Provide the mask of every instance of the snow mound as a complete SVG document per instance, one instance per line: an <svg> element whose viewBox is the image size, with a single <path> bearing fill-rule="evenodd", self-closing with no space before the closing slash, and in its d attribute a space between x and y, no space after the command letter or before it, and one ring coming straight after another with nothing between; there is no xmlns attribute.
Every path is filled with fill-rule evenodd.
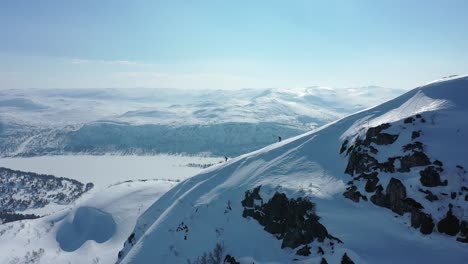
<svg viewBox="0 0 468 264"><path fill-rule="evenodd" d="M74 207L69 210L63 210L38 219L17 221L0 225L0 263L35 263L39 264L58 263L69 263L73 264L86 263L116 263L117 255L123 244L130 235L138 217L165 192L174 186L176 182L161 180L143 180L141 181L129 181L113 185L96 193L80 198Z"/></svg>
<svg viewBox="0 0 468 264"><path fill-rule="evenodd" d="M66 222L61 225L57 233L56 239L59 244L61 249L69 252L74 251L82 246L87 240L93 240L98 243L102 243L110 239L116 233L116 224L112 216L112 215L97 208L89 207L79 207L76 211L71 223Z"/></svg>

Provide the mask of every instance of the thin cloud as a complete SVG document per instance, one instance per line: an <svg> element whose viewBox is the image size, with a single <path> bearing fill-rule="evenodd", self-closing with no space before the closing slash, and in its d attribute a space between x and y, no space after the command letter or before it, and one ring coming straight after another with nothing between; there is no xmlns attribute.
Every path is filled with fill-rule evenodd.
<svg viewBox="0 0 468 264"><path fill-rule="evenodd" d="M76 58L75 59L71 59L70 62L72 64L103 64L110 65L131 66L139 66L137 67L145 66L143 67L156 66L153 64L140 62L136 61L122 60L92 60Z"/></svg>

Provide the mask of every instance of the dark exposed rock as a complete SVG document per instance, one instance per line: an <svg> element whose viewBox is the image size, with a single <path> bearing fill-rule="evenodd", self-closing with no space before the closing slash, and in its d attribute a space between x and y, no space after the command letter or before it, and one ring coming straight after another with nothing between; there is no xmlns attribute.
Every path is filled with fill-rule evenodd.
<svg viewBox="0 0 468 264"><path fill-rule="evenodd" d="M310 246L306 245L303 246L303 247L298 250L297 249L296 255L305 256L309 256L311 253L310 248L311 250Z"/></svg>
<svg viewBox="0 0 468 264"><path fill-rule="evenodd" d="M250 208L254 207L254 200L258 200L262 202L263 204L263 199L260 197L259 192L261 186L257 186L257 187L252 190L253 191L248 190L245 194L245 197L243 201L241 201L243 207L250 207Z"/></svg>
<svg viewBox="0 0 468 264"><path fill-rule="evenodd" d="M135 233L132 233L128 238L127 240L128 242L129 243L133 246L135 242Z"/></svg>
<svg viewBox="0 0 468 264"><path fill-rule="evenodd" d="M318 249L317 254L324 255L322 254L326 254L325 253L322 247L319 246Z"/></svg>
<svg viewBox="0 0 468 264"><path fill-rule="evenodd" d="M380 171L389 173L393 173L395 172L395 168L394 164L395 160L401 158L399 157L391 157L390 159L389 157L387 161L382 163L378 163L376 164L376 168L380 169Z"/></svg>
<svg viewBox="0 0 468 264"><path fill-rule="evenodd" d="M420 141L416 141L416 142L408 144L403 146L403 151L423 151L424 146L423 145Z"/></svg>
<svg viewBox="0 0 468 264"><path fill-rule="evenodd" d="M228 255L225 256L224 261L223 263L228 264L240 264L240 262L236 261L236 259L232 256L228 254Z"/></svg>
<svg viewBox="0 0 468 264"><path fill-rule="evenodd" d="M358 191L357 192L357 187L353 185L354 186L348 187L348 190L343 193L343 196L355 202L359 202L361 198L367 201L367 197L363 195Z"/></svg>
<svg viewBox="0 0 468 264"><path fill-rule="evenodd" d="M421 225L420 232L423 234L431 234L435 225L431 216L432 215L427 214L423 214L421 220Z"/></svg>
<svg viewBox="0 0 468 264"><path fill-rule="evenodd" d="M437 226L438 230L440 233L444 233L451 236L455 236L460 230L460 221L457 217L453 215L451 204L450 206L445 218L444 218L439 222Z"/></svg>
<svg viewBox="0 0 468 264"><path fill-rule="evenodd" d="M443 166L443 163L441 161L437 160L436 160L432 163L435 165L441 167Z"/></svg>
<svg viewBox="0 0 468 264"><path fill-rule="evenodd" d="M461 221L460 228L460 234L463 236L468 236L468 222L466 221Z"/></svg>
<svg viewBox="0 0 468 264"><path fill-rule="evenodd" d="M451 199L455 199L457 197L457 193L455 192L451 192Z"/></svg>
<svg viewBox="0 0 468 264"><path fill-rule="evenodd" d="M411 226L415 228L420 228L420 232L423 234L428 234L432 233L434 226L434 224L431 215L429 214L424 213L419 210L412 210L411 215Z"/></svg>
<svg viewBox="0 0 468 264"><path fill-rule="evenodd" d="M354 173L361 173L366 172L378 162L375 158L366 153L361 153L356 151L352 151L349 157L348 164L344 172L350 175L354 175Z"/></svg>
<svg viewBox="0 0 468 264"><path fill-rule="evenodd" d="M369 147L369 151L374 154L377 154L378 152L378 150L374 147L370 145Z"/></svg>
<svg viewBox="0 0 468 264"><path fill-rule="evenodd" d="M437 195L434 195L431 191L427 190L425 190L419 189L420 192L422 192L426 194L425 198L428 200L432 202L438 200L439 200Z"/></svg>
<svg viewBox="0 0 468 264"><path fill-rule="evenodd" d="M457 238L457 241L465 243L468 243L468 222L466 221L461 221L460 228L460 234L461 236Z"/></svg>
<svg viewBox="0 0 468 264"><path fill-rule="evenodd" d="M418 118L422 118L422 115L420 114L416 114L415 117Z"/></svg>
<svg viewBox="0 0 468 264"><path fill-rule="evenodd" d="M406 197L406 189L404 185L402 184L400 180L393 178L392 177L386 189L386 195L388 198L390 209L396 213L401 215L405 212L407 211L407 204L403 201Z"/></svg>
<svg viewBox="0 0 468 264"><path fill-rule="evenodd" d="M413 140L421 136L421 132L420 130L418 131L413 131L411 137L412 141Z"/></svg>
<svg viewBox="0 0 468 264"><path fill-rule="evenodd" d="M349 140L345 140L342 144L341 148L340 149L340 154L342 154L345 150L346 152L348 141Z"/></svg>
<svg viewBox="0 0 468 264"><path fill-rule="evenodd" d="M406 155L400 158L400 169L397 170L400 172L409 172L411 168L421 166L426 166L430 164L430 161L426 154L420 151L414 151L411 155Z"/></svg>
<svg viewBox="0 0 468 264"><path fill-rule="evenodd" d="M345 254L344 252L343 258L342 256L341 264L354 264L354 263L349 257L346 252Z"/></svg>
<svg viewBox="0 0 468 264"><path fill-rule="evenodd" d="M447 179L443 182L441 181L439 173L434 166L428 166L423 170L419 172L420 176L420 182L421 182L423 186L431 187L442 186L446 186L448 183Z"/></svg>
<svg viewBox="0 0 468 264"><path fill-rule="evenodd" d="M389 208L389 203L388 199L386 195L382 193L383 191L383 187L380 185L379 184L376 188L376 192L375 193L370 199L373 203L379 206Z"/></svg>
<svg viewBox="0 0 468 264"><path fill-rule="evenodd" d="M322 257L320 264L328 264L327 260L326 259Z"/></svg>
<svg viewBox="0 0 468 264"><path fill-rule="evenodd" d="M307 199L300 198L294 199L288 199L286 194L276 192L268 202L260 204L251 202L252 197L256 198L252 200L259 200L263 201L259 194L260 186L253 190L245 192L245 199L241 202L244 207L243 217L251 217L255 219L263 226L265 231L275 235L278 239L282 240L282 247L296 248L301 245L307 245L316 239L321 243L326 238L338 240L330 235L324 226L319 223L319 218L315 213L315 204ZM254 205L249 208L248 205Z"/></svg>
<svg viewBox="0 0 468 264"><path fill-rule="evenodd" d="M380 180L376 177L374 178L369 178L366 183L365 187L365 191L371 193L375 192L377 185L379 181Z"/></svg>
<svg viewBox="0 0 468 264"><path fill-rule="evenodd" d="M363 143L369 147L370 143L374 143L378 145L386 145L391 144L397 140L398 136L399 135L394 135L386 133L382 133L382 131L390 127L390 124L386 123L385 123L376 127L372 127L368 129L366 133L366 137Z"/></svg>
<svg viewBox="0 0 468 264"><path fill-rule="evenodd" d="M405 118L404 121L405 124L412 123L416 120L412 117L407 117L409 118Z"/></svg>

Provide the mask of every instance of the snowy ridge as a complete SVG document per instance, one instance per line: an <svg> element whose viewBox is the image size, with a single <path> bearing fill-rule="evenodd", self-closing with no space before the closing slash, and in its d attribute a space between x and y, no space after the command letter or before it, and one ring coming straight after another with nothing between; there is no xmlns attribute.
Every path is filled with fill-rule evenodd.
<svg viewBox="0 0 468 264"><path fill-rule="evenodd" d="M223 255L242 263L325 263L338 263L349 257L356 263L468 263L465 240L467 236L467 217L468 177L466 173L468 150L461 146L467 146L468 116L468 78L461 77L430 84L413 90L395 99L374 108L360 112L308 133L239 157L225 164L211 167L196 176L181 183L161 197L138 220L134 230L119 255L119 263L144 263L151 261L162 263L183 263L189 261L196 263L204 254L213 252L217 245L222 245ZM316 205L304 215L299 210L289 211L295 219L281 218L283 212L309 202ZM318 222L306 222L316 214L319 218ZM312 241L300 233L311 232ZM431 193L439 199L431 201L428 197ZM366 160L351 158L360 155Z"/></svg>
<svg viewBox="0 0 468 264"><path fill-rule="evenodd" d="M0 91L0 156L30 156L71 153L103 154L108 153L131 154L180 153L194 154L201 152L210 152L214 155L225 155L234 156L260 148L275 142L278 136L285 138L297 135L354 112L377 104L401 94L401 90L371 86L367 87L337 89L325 87L316 87L260 90L248 89L237 91L209 90L192 92L194 91L159 89L104 89L4 90ZM106 138L98 137L104 133L112 136ZM217 141L210 145L213 138Z"/></svg>

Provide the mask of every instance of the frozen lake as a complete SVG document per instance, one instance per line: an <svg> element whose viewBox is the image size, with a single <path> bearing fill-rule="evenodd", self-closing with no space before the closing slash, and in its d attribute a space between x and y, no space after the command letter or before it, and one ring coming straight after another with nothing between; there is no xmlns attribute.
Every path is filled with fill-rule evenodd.
<svg viewBox="0 0 468 264"><path fill-rule="evenodd" d="M85 183L92 182L100 189L114 183L128 180L149 179L161 179L182 180L194 175L202 170L200 167L191 167L186 165L191 164L208 164L217 163L223 160L223 158L212 158L193 156L179 156L167 155L145 156L129 156L107 155L102 156L82 155L66 155L64 156L45 156L25 158L0 158L0 167L45 174L51 174L58 177L65 177L75 179Z"/></svg>

